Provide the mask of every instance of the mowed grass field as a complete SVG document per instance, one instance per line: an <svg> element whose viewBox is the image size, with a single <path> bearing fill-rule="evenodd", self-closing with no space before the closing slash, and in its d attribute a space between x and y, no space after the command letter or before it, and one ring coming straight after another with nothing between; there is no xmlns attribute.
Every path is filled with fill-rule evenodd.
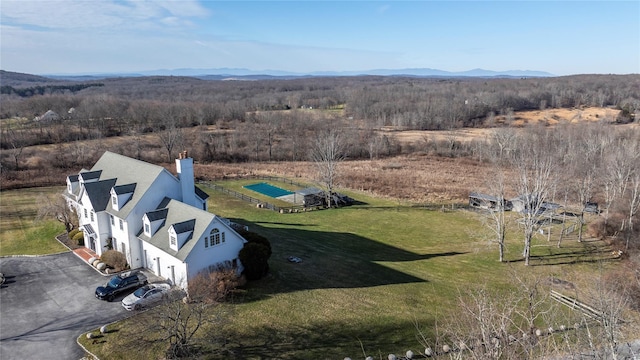
<svg viewBox="0 0 640 360"><path fill-rule="evenodd" d="M199 332L200 348L210 359L323 359L362 358L363 350L376 358L391 353L402 354L411 348L415 353L425 349L418 339L418 328L433 341L437 329L457 308L458 296L473 288L485 285L491 289L509 290L513 285L513 274L541 277L553 276L577 283L584 277L592 276L596 268L590 261L602 253L589 248L595 246L568 240L561 249L539 237L534 242L532 266L526 268L520 260L521 242L519 233L511 232L507 252L508 263L499 263L497 248L486 240L486 232L476 212L464 210L449 211L431 210L402 203L344 191L364 204L349 207L292 214L281 214L263 209L221 193L205 189L210 195L209 204L211 212L249 226L250 230L264 235L272 242L273 254L270 260L270 274L263 279L249 283L235 299L234 304L223 307L230 317L222 323L206 324ZM95 344L81 336L80 341L99 357L107 359L144 359L161 357L167 343L149 344L131 351L131 341L149 328L147 324L157 321L152 310L113 325L113 334L107 334ZM246 181L218 182L222 186L240 190ZM226 344L222 351L210 340L216 337L224 337ZM302 258L302 263L291 263L287 259L290 255ZM272 183L277 186L292 189L286 184ZM146 338L156 338L155 334L145 333Z"/></svg>
<svg viewBox="0 0 640 360"><path fill-rule="evenodd" d="M52 219L36 221L40 196L57 196L64 190L63 186L38 188L4 191L0 192L0 256L15 255L40 255L65 251L69 250L53 238L64 231L64 224Z"/></svg>

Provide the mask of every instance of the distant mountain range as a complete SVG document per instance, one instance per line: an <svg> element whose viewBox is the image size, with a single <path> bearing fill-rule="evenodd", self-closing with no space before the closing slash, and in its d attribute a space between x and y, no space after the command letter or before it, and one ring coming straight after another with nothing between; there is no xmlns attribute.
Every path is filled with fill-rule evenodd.
<svg viewBox="0 0 640 360"><path fill-rule="evenodd" d="M428 68L384 69L377 69L364 71L318 72L301 73L273 70L263 70L259 71L241 68L220 68L206 69L182 68L180 69L164 69L126 73L65 74L57 74L41 75L51 78L58 79L69 78L77 80L79 78L91 79L100 78L154 76L183 76L207 79L227 79L231 78L248 79L281 78L290 78L324 76L360 76L364 75L385 76L444 77L554 77L551 73L540 71L522 70L495 71L480 69L476 69L460 72L452 72Z"/></svg>
<svg viewBox="0 0 640 360"><path fill-rule="evenodd" d="M49 80L59 80L88 81L108 78L129 77L164 76L173 76L192 77L207 80L227 80L231 79L246 80L273 79L273 78L286 79L309 77L357 76L397 76L420 77L440 77L444 78L463 77L495 78L500 77L508 78L537 77L554 77L551 73L541 71L525 70L494 71L482 69L476 69L459 72L453 72L427 68L385 69L377 69L362 71L330 71L301 73L273 70L263 70L259 71L241 68L220 68L206 69L183 68L179 69L163 69L148 71L117 73L51 74L41 74L37 75L21 74L21 80L27 82L43 82ZM7 78L8 74L20 74L2 70L2 78Z"/></svg>

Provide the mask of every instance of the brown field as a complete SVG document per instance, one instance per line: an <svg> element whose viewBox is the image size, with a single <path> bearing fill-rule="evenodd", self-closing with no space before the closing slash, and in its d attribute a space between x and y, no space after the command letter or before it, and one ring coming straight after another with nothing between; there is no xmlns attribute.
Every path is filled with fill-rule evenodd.
<svg viewBox="0 0 640 360"><path fill-rule="evenodd" d="M555 126L562 123L571 124L582 122L589 122L602 121L608 123L613 123L621 110L607 108L589 107L578 109L553 109L524 111L513 113L513 121L507 125L519 128L529 125L538 124L543 124L546 126ZM393 137L402 144L410 144L415 145L431 141L444 141L453 140L461 142L468 142L474 140L488 139L492 130L492 127L480 128L469 128L457 129L449 131L440 131L398 130L391 127L386 127L380 131ZM499 115L495 117L495 124L506 124L506 115Z"/></svg>
<svg viewBox="0 0 640 360"><path fill-rule="evenodd" d="M443 141L465 141L489 139L491 128L466 128L449 131L419 131L384 128L380 130L391 136L403 146L413 146L414 154L381 159L345 161L342 165L338 186L344 189L364 191L374 195L419 203L436 203L465 202L470 191L483 191L489 170L485 163L467 158L460 158L431 155L419 149L430 142ZM81 169L51 169L44 171L38 165L53 157L52 153L56 151L83 153L86 158L98 158L104 150L116 151L131 146L132 137L124 136L77 142L70 144L47 145L28 148L24 152L30 154L25 160L29 169L14 174L12 179L3 179L2 188L51 185L63 185L65 176ZM314 163L302 162L259 162L196 164L196 176L202 179L211 179L262 174L296 178L309 182L316 178ZM581 109L554 109L519 112L513 114L513 126L523 127L523 125L544 122L546 126L555 126L559 123L574 123L578 121L602 121L613 122L619 111L606 108L585 108ZM147 155L158 158L166 157L164 150L156 144ZM150 134L143 137L142 142L152 144L157 142L156 135ZM234 131L210 126L207 131ZM174 164L166 162L165 167L175 173ZM504 122L504 116L496 116L496 123ZM202 127L186 130L192 132L202 132ZM616 127L637 127L639 124L627 124ZM83 166L92 166L91 161Z"/></svg>

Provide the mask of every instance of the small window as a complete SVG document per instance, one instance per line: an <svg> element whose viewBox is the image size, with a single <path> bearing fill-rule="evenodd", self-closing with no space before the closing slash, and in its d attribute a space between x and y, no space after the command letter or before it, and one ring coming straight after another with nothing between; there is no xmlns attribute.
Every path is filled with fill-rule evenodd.
<svg viewBox="0 0 640 360"><path fill-rule="evenodd" d="M206 237L204 239L205 248L208 248L209 246L209 239L210 238Z"/></svg>
<svg viewBox="0 0 640 360"><path fill-rule="evenodd" d="M115 220L113 215L110 215L111 225L114 226L115 226Z"/></svg>
<svg viewBox="0 0 640 360"><path fill-rule="evenodd" d="M177 240L175 236L171 235L170 238L170 243L172 246L176 246L177 244Z"/></svg>
<svg viewBox="0 0 640 360"><path fill-rule="evenodd" d="M117 196L113 195L115 196L112 196L112 205L117 206Z"/></svg>
<svg viewBox="0 0 640 360"><path fill-rule="evenodd" d="M92 223L94 220L94 212L93 209L90 213L90 219Z"/></svg>
<svg viewBox="0 0 640 360"><path fill-rule="evenodd" d="M150 233L150 228L149 224L145 223L144 226L145 232L148 236Z"/></svg>
<svg viewBox="0 0 640 360"><path fill-rule="evenodd" d="M123 220L121 219L119 219L119 226L120 230L123 230Z"/></svg>
<svg viewBox="0 0 640 360"><path fill-rule="evenodd" d="M87 209L84 209L84 217L85 219L88 218L88 214Z"/></svg>

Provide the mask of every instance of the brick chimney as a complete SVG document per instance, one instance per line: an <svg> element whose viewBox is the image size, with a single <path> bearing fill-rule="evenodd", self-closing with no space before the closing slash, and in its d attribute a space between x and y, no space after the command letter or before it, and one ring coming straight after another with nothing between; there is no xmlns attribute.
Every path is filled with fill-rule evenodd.
<svg viewBox="0 0 640 360"><path fill-rule="evenodd" d="M176 166L177 176L180 182L182 197L182 202L194 206L199 206L196 204L195 189L194 176L193 159L188 156L188 152L185 150L180 153L178 159L176 159Z"/></svg>

